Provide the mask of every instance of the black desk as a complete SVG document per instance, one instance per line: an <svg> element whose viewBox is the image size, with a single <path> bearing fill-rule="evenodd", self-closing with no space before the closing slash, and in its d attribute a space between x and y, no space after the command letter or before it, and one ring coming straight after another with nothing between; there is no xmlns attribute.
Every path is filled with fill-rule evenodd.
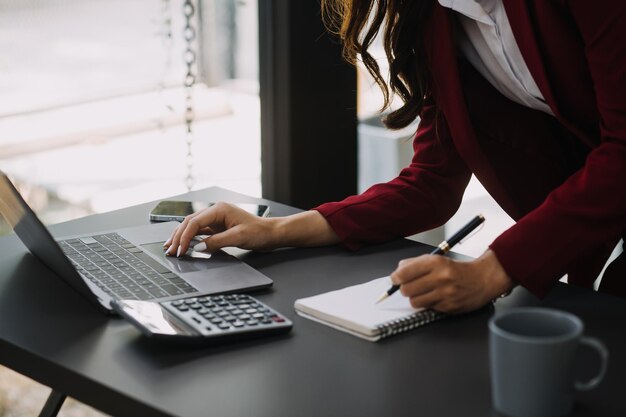
<svg viewBox="0 0 626 417"><path fill-rule="evenodd" d="M276 251L270 254L245 254L245 260L274 280L274 289L254 295L294 320L293 332L287 336L192 349L152 344L140 338L136 330L122 320L105 317L31 256L13 235L0 239L0 363L114 416L218 416L222 417L439 416L491 416L487 339L487 323L493 308L443 321L374 344L301 318L294 313L293 300L383 276L390 272L400 259L429 251L430 247L402 240L351 253L338 247ZM496 304L496 310L516 305L540 304L572 311L585 320L588 334L602 338L611 352L609 372L597 390L579 394L574 416L626 416L626 402L621 397L626 389L626 338L623 331L626 320L626 301L562 284L545 300L540 303L521 288ZM145 222L152 203L57 225L51 228L55 236L115 228ZM181 196L190 199L227 199L240 202L254 202L258 200L216 188ZM295 212L287 206L269 203L274 216ZM593 356L581 368L595 368Z"/></svg>

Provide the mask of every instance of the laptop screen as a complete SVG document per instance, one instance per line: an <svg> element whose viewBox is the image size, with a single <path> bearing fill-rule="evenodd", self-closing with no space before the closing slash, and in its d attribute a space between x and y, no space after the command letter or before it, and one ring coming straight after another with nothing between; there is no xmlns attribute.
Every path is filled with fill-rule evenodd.
<svg viewBox="0 0 626 417"><path fill-rule="evenodd" d="M50 233L23 199L6 175L0 170L0 212L31 253L67 282L93 301L95 297L65 255Z"/></svg>
<svg viewBox="0 0 626 417"><path fill-rule="evenodd" d="M14 229L25 215L25 210L23 206L15 195L17 192L10 181L5 174L0 172L0 212L10 226Z"/></svg>

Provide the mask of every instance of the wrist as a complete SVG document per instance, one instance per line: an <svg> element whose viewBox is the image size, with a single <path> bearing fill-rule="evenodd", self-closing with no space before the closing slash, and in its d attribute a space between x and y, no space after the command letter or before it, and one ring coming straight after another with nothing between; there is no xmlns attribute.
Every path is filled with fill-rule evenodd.
<svg viewBox="0 0 626 417"><path fill-rule="evenodd" d="M274 248L289 246L288 242L289 224L289 217L273 217L268 219L267 220L268 228L267 232L269 236L269 240Z"/></svg>
<svg viewBox="0 0 626 417"><path fill-rule="evenodd" d="M483 272L486 280L486 289L488 297L494 299L509 294L516 284L500 263L495 253L490 248L482 255L476 261L479 265L480 270Z"/></svg>
<svg viewBox="0 0 626 417"><path fill-rule="evenodd" d="M312 210L285 217L273 218L270 228L271 240L279 246L320 246L332 244L339 242L339 239L324 217L317 211Z"/></svg>

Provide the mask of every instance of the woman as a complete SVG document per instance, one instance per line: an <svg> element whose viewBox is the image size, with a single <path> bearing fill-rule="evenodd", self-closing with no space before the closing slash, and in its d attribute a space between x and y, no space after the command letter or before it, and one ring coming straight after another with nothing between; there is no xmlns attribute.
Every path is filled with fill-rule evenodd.
<svg viewBox="0 0 626 417"><path fill-rule="evenodd" d="M404 1L394 0L325 0L322 7L338 28L347 58L354 60L358 55L384 91L387 105L390 91L400 96L405 104L386 118L387 126L401 129L420 115L412 162L397 178L339 202L325 204L310 211L285 218L258 219L224 203L190 216L179 226L165 246L170 255L184 253L194 235L200 232L213 234L199 246L212 251L228 245L264 251L281 246L310 246L342 243L349 248L405 236L443 224L456 210L472 172L517 223L498 237L481 257L471 262L459 262L440 256L422 256L401 261L391 277L415 307L426 307L450 313L474 310L519 284L543 297L566 272L570 283L591 287L618 241L626 235L626 24L626 3L621 0L475 0ZM600 289L626 297L626 262L624 253L606 269ZM388 84L367 49L378 32L383 32L383 41L391 69Z"/></svg>

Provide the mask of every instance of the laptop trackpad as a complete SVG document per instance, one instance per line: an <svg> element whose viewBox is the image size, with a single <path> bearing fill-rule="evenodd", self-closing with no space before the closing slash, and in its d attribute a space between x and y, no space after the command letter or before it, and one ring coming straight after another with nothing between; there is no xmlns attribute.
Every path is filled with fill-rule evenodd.
<svg viewBox="0 0 626 417"><path fill-rule="evenodd" d="M209 259L200 259L187 256L175 257L166 256L163 249L162 243L152 243L140 246L145 250L156 257L165 265L174 272L178 274L201 292L213 292L232 291L248 289L271 285L272 281L262 274L235 257L222 251L215 252Z"/></svg>

